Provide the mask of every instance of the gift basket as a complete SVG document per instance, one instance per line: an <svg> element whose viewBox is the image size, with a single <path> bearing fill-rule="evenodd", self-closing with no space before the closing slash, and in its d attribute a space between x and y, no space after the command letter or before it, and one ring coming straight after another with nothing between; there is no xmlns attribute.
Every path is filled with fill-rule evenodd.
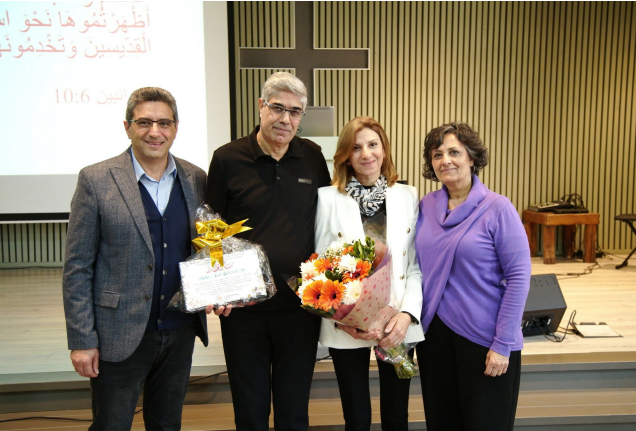
<svg viewBox="0 0 636 431"><path fill-rule="evenodd" d="M229 225L222 220L206 203L196 209L196 229L200 236L192 240L196 253L184 262L179 263L181 278L181 288L170 301L168 308L176 308L184 312L193 313L205 309L208 305L240 307L252 305L269 299L276 293L276 289L268 259L264 249L261 245L246 240L233 237L233 235L251 229L242 225L246 220Z"/></svg>

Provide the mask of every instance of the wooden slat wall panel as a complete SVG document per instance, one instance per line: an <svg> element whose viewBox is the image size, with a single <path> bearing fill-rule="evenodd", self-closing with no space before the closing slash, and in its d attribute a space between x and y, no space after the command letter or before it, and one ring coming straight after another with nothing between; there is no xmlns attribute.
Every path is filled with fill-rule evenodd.
<svg viewBox="0 0 636 431"><path fill-rule="evenodd" d="M490 188L509 197L518 210L574 192L581 194L589 209L600 213L599 245L606 250L629 250L636 244L628 228L614 221L615 214L636 213L636 117L634 84L636 65L636 12L632 2L314 2L314 37L318 48L370 48L370 70L321 70L314 73L317 86L315 105L335 105L338 129L356 115L371 115L384 125L392 144L392 154L402 178L419 189L422 195L440 186L421 178L421 146L428 130L448 121L465 121L477 128L490 151L490 165L483 171L482 180ZM235 6L235 35L237 47L289 47L293 40L293 2L236 2ZM248 134L258 121L256 102L262 83L273 70L237 70L237 135Z"/></svg>
<svg viewBox="0 0 636 431"><path fill-rule="evenodd" d="M0 264L22 264L31 263L35 264L42 263L62 265L66 241L67 223L30 223L28 224L6 224L0 225Z"/></svg>
<svg viewBox="0 0 636 431"><path fill-rule="evenodd" d="M235 58L239 58L239 47L282 48L289 48L294 46L294 13L293 2L272 1L274 2L234 2L234 20ZM269 75L278 71L285 71L293 73L293 69L239 69L235 70L237 110L236 114L237 124L237 136L244 136L249 134L258 122L259 117L257 101L263 84Z"/></svg>

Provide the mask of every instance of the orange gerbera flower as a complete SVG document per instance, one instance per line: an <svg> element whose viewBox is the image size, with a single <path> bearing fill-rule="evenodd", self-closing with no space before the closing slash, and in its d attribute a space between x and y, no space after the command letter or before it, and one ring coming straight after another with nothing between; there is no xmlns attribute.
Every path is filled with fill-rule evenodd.
<svg viewBox="0 0 636 431"><path fill-rule="evenodd" d="M368 277L370 271L372 267L372 263L361 260L358 260L356 266L356 271L352 273L344 273L342 281L343 284L354 280L361 280Z"/></svg>
<svg viewBox="0 0 636 431"><path fill-rule="evenodd" d="M319 280L310 284L305 288L303 292L302 301L303 305L307 305L318 309L318 302L322 295L322 291L323 281Z"/></svg>
<svg viewBox="0 0 636 431"><path fill-rule="evenodd" d="M371 262L363 261L362 260L357 262L356 269L357 267L357 272L359 272L359 279L362 279L367 277L372 266Z"/></svg>
<svg viewBox="0 0 636 431"><path fill-rule="evenodd" d="M322 273L328 270L332 270L332 264L329 259L319 259L315 261L314 265L316 269L317 272Z"/></svg>
<svg viewBox="0 0 636 431"><path fill-rule="evenodd" d="M337 310L341 304L344 293L344 287L341 283L337 281L328 280L322 284L322 291L316 307L328 312L332 310Z"/></svg>
<svg viewBox="0 0 636 431"><path fill-rule="evenodd" d="M317 253L313 253L313 255L312 253L306 262L310 262L309 261L317 259L319 255Z"/></svg>
<svg viewBox="0 0 636 431"><path fill-rule="evenodd" d="M347 283L356 280L360 280L360 277L359 277L357 272L353 273L344 273L342 283L346 284Z"/></svg>
<svg viewBox="0 0 636 431"><path fill-rule="evenodd" d="M353 251L353 246L349 246L345 248L344 249L342 253L342 255L344 255L348 254Z"/></svg>
<svg viewBox="0 0 636 431"><path fill-rule="evenodd" d="M345 284L349 282L357 279L355 275L355 273L350 273L346 272L342 274L342 283Z"/></svg>

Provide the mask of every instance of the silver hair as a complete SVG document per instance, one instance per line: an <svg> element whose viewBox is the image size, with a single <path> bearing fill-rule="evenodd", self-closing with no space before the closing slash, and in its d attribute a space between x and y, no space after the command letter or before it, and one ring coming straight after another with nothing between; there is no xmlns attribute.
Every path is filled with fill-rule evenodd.
<svg viewBox="0 0 636 431"><path fill-rule="evenodd" d="M307 103L307 90L305 85L299 78L292 74L285 72L278 72L273 74L267 79L262 88L261 99L267 102L271 98L282 92L288 92L292 93L298 97L302 105L302 109L305 110Z"/></svg>

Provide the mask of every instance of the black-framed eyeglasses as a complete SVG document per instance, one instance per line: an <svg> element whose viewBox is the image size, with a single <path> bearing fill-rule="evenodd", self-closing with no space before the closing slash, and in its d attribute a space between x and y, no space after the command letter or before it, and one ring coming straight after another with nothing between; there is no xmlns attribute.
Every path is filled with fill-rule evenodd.
<svg viewBox="0 0 636 431"><path fill-rule="evenodd" d="M289 112L290 118L297 120L301 118L305 115L305 112L297 109L288 109L282 106L269 104L268 102L264 101L264 104L269 107L270 111L277 116L283 116L285 112Z"/></svg>
<svg viewBox="0 0 636 431"><path fill-rule="evenodd" d="M128 120L133 123L136 123L139 128L144 129L151 128L155 122L161 129L168 129L172 127L176 122L175 120L165 119L153 120L143 118L135 120Z"/></svg>

